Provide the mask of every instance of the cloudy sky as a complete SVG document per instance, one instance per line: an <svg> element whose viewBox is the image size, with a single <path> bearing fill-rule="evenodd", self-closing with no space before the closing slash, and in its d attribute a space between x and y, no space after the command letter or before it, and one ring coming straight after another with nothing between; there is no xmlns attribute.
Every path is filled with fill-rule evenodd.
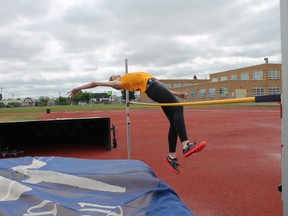
<svg viewBox="0 0 288 216"><path fill-rule="evenodd" d="M128 71L146 71L161 79L189 79L196 75L200 79L209 78L209 74L264 63L264 58L268 57L270 63L281 63L280 34L280 19L279 0L49 0L0 0L0 85L4 98L17 98L47 96L53 97L64 96L74 87L96 80L107 80L111 74L125 74L125 59L128 59ZM97 88L90 92L102 92L109 89Z"/></svg>

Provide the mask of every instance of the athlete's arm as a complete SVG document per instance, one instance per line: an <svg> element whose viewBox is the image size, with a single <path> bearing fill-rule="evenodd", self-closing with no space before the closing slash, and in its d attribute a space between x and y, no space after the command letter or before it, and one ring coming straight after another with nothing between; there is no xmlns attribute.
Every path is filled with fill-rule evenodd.
<svg viewBox="0 0 288 216"><path fill-rule="evenodd" d="M186 99L188 95L186 92L178 92L172 91L170 90L171 93L176 96L181 98Z"/></svg>
<svg viewBox="0 0 288 216"><path fill-rule="evenodd" d="M121 89L121 82L118 80L115 80L111 81L98 81L89 83L82 86L77 87L73 89L69 92L68 93L70 97L74 97L78 92L84 89L88 89L93 88L100 86L106 87L110 87L114 88L118 90Z"/></svg>

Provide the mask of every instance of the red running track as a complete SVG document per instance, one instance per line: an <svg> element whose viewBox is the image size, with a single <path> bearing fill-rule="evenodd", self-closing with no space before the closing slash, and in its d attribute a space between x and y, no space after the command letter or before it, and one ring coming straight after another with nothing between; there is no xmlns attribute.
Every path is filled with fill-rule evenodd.
<svg viewBox="0 0 288 216"><path fill-rule="evenodd" d="M157 176L174 189L183 201L191 210L197 216L282 216L282 208L281 193L277 191L277 187L281 180L281 120L279 107L271 108L262 108L257 108L185 108L186 127L191 141L207 140L208 145L202 152L195 154L188 158L182 156L180 142L177 150L181 173L177 175L171 172L164 160L167 154L168 148L167 140L168 122L160 108L146 109L130 109L132 159L140 160L151 166ZM53 109L50 114L46 114L40 119L68 117L110 117L112 122L116 127L118 144L117 148L109 151L93 147L77 146L72 146L68 149L59 147L55 149L39 148L35 155L47 155L102 159L127 159L126 124L125 111L104 111L53 113Z"/></svg>

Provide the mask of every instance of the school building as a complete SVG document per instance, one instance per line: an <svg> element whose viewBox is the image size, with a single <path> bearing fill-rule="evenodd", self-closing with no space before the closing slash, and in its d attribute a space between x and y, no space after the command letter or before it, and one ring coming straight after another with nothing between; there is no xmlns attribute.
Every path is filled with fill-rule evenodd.
<svg viewBox="0 0 288 216"><path fill-rule="evenodd" d="M174 91L184 91L188 93L188 98L184 100L179 100L184 102L195 101L200 101L215 100L239 98L276 94L281 94L282 90L281 69L281 64L271 64L266 61L266 63L258 65L237 69L221 72L210 74L210 79L201 79L199 80L195 77L192 79L179 80L175 79L171 80L160 80L165 86ZM140 102L152 102L145 94L140 93Z"/></svg>

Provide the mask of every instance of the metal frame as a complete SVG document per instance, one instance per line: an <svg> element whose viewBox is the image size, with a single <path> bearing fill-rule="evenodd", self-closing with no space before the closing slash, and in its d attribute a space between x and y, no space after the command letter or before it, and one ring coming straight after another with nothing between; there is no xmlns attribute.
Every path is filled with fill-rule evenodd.
<svg viewBox="0 0 288 216"><path fill-rule="evenodd" d="M283 146L282 151L282 191L283 211L283 215L288 215L288 158L288 135L287 131L288 117L287 115L288 111L288 96L287 98L288 92L288 60L287 62L288 56L288 0L280 0L280 5L281 27L281 38L282 60L282 99L281 97L282 105L282 142Z"/></svg>
<svg viewBox="0 0 288 216"><path fill-rule="evenodd" d="M131 158L131 145L130 128L130 112L129 103L130 105L129 98L129 92L130 91L126 90L126 123L127 131L126 129L127 133L127 152L128 156L127 157L129 161ZM125 74L129 73L128 72L128 61L129 60L125 59Z"/></svg>

